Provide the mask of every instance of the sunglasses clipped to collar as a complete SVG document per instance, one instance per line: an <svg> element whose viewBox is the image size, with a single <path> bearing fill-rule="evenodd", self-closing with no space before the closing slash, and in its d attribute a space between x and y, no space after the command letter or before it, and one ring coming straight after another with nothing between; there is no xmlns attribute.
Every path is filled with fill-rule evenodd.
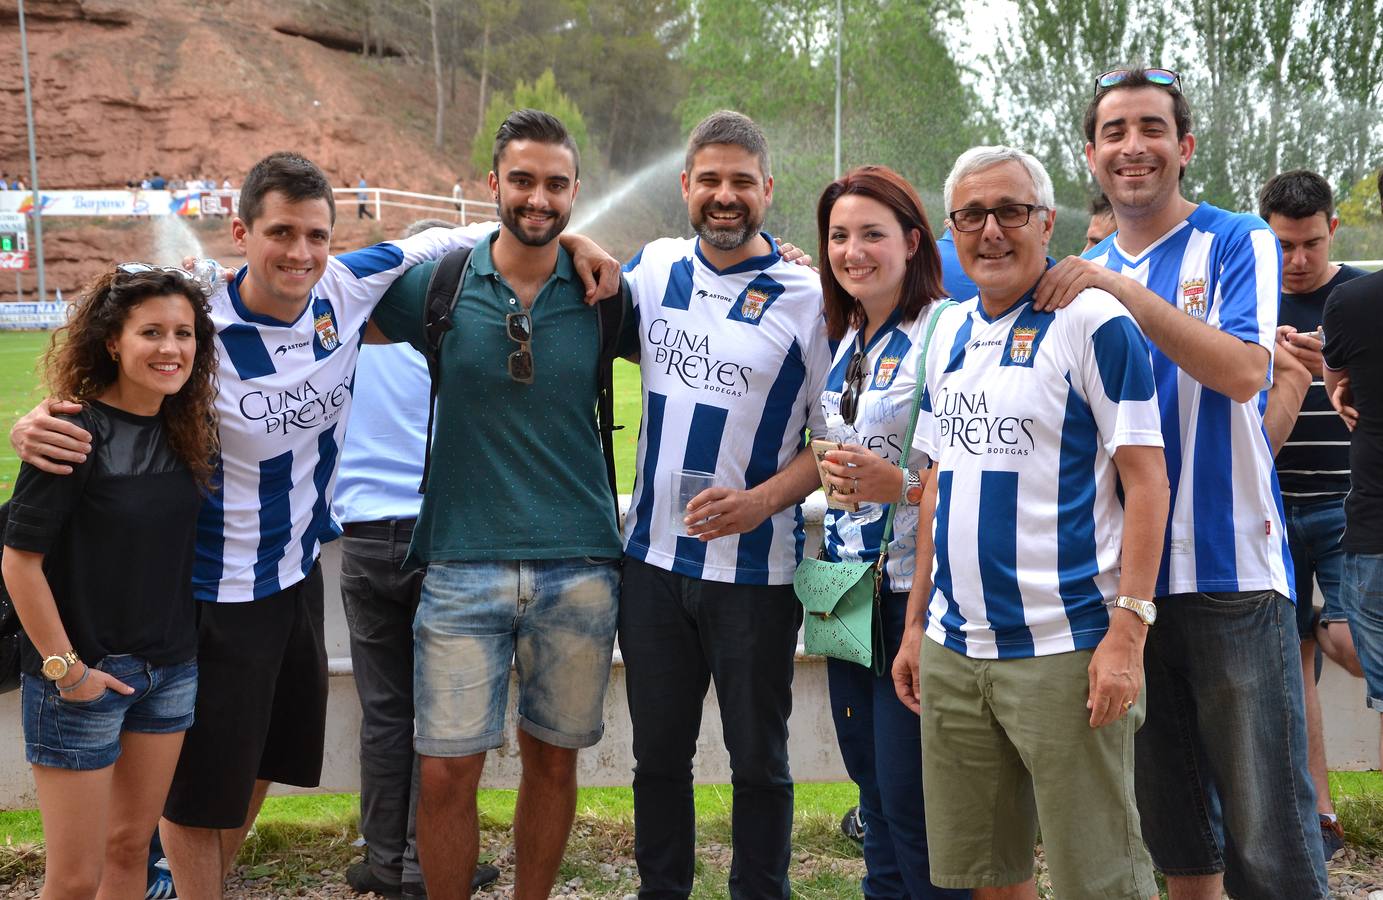
<svg viewBox="0 0 1383 900"><path fill-rule="evenodd" d="M1156 67L1141 70L1142 74L1150 84L1166 88L1177 93L1181 93L1180 80L1180 75L1176 72L1169 69ZM1108 71L1098 76L1095 82L1095 95L1098 96L1104 92L1117 86L1130 78L1138 70L1123 68Z"/></svg>

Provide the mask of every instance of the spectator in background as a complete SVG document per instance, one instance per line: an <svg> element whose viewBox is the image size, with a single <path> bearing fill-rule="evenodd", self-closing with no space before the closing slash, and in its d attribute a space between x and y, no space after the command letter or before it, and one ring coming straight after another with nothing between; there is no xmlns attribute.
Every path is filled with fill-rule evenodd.
<svg viewBox="0 0 1383 900"><path fill-rule="evenodd" d="M231 179L228 175L222 179L221 188L224 190L233 190L233 184Z"/></svg>
<svg viewBox="0 0 1383 900"><path fill-rule="evenodd" d="M942 267L943 285L948 297L959 300L966 300L977 296L978 288L965 272L958 258L953 235L948 225L937 240L937 245Z"/></svg>
<svg viewBox="0 0 1383 900"><path fill-rule="evenodd" d="M1085 253L1090 250L1115 232L1116 226L1114 215L1110 202L1106 195L1102 191L1089 204L1090 220L1087 227Z"/></svg>
<svg viewBox="0 0 1383 900"><path fill-rule="evenodd" d="M349 629L353 673L361 707L360 748L361 810L359 831L366 842L365 859L347 868L346 881L358 893L413 896L425 893L417 856L416 833L417 773L413 742L413 622L425 570L405 561L420 506L430 380L425 358L408 344L362 346L353 388L354 415L347 430L333 504L334 515L343 526L341 592ZM473 891L499 876L496 867L482 864L471 881ZM434 227L453 227L441 219L425 219L408 226L404 238Z"/></svg>
<svg viewBox="0 0 1383 900"><path fill-rule="evenodd" d="M0 190L10 190L8 173L0 172Z"/></svg>
<svg viewBox="0 0 1383 900"><path fill-rule="evenodd" d="M154 190L162 190L166 189L167 183L166 179L155 170L150 180L150 188Z"/></svg>
<svg viewBox="0 0 1383 900"><path fill-rule="evenodd" d="M367 205L369 199L369 195L367 190L368 184L365 175L361 173L359 179L357 186L358 190L357 195L358 204L357 213L357 219L369 218L374 219L374 214L369 209Z"/></svg>
<svg viewBox="0 0 1383 900"><path fill-rule="evenodd" d="M455 208L458 214L458 220L460 219L463 208L464 193L460 177L458 175L452 187L451 194Z"/></svg>
<svg viewBox="0 0 1383 900"><path fill-rule="evenodd" d="M1345 526L1345 498L1350 489L1349 432L1332 407L1324 386L1319 334L1326 300L1335 288L1366 273L1360 269L1330 263L1330 247L1337 224L1330 185L1316 173L1296 169L1275 176L1264 185L1259 197L1259 213L1276 235L1283 257L1282 293L1277 332L1277 353L1300 361L1313 377L1293 429L1276 458L1297 591L1297 622L1303 675L1308 745L1308 763L1315 790L1326 860L1343 849L1343 835L1330 798L1317 682L1317 633L1341 666L1359 673L1339 596ZM1315 615L1313 582L1318 585L1324 602L1318 620Z"/></svg>
<svg viewBox="0 0 1383 900"><path fill-rule="evenodd" d="M1334 403L1351 427L1350 444L1351 490L1345 502L1346 523L1340 597L1367 686L1368 708L1383 713L1383 363L1383 334L1378 327L1380 306L1383 302L1383 271L1365 275L1335 289L1327 301L1324 313L1324 381ZM1378 176L1379 195L1383 200L1383 169Z"/></svg>

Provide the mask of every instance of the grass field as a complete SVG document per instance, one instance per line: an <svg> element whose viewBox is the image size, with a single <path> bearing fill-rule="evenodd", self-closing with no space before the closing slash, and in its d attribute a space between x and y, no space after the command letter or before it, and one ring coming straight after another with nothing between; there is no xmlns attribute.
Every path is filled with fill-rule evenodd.
<svg viewBox="0 0 1383 900"><path fill-rule="evenodd" d="M42 395L35 366L41 354L48 345L50 335L40 332L0 332L0 424L6 437L13 422L32 407ZM621 360L615 363L616 422L625 427L614 435L619 489L623 494L632 491L640 412L640 384L638 367ZM0 447L0 502L9 497L20 464L5 436Z"/></svg>

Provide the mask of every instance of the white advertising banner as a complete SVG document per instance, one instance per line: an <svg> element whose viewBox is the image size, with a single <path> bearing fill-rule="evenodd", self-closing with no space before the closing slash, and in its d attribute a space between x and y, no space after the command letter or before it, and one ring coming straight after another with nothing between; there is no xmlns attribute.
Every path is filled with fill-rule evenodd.
<svg viewBox="0 0 1383 900"><path fill-rule="evenodd" d="M151 216L172 215L191 216L200 215L203 191L105 190L48 191L40 191L42 199L42 215L47 216ZM33 191L0 191L0 213L32 214L35 204Z"/></svg>
<svg viewBox="0 0 1383 900"><path fill-rule="evenodd" d="M64 301L52 301L50 302L10 302L0 303L0 331L29 330L43 330L57 328L66 323L70 304Z"/></svg>

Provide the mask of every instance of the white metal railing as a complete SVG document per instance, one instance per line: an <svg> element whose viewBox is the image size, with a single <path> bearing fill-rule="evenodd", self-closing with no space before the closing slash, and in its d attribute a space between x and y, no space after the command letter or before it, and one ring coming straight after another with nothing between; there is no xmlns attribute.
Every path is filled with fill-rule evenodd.
<svg viewBox="0 0 1383 900"><path fill-rule="evenodd" d="M474 200L391 189L390 188L332 188L340 207L343 199L370 208L375 219L381 220L385 207L410 210L432 214L438 218L457 218L462 225L477 221L494 221L499 217L494 202ZM366 197L362 203L361 194Z"/></svg>

